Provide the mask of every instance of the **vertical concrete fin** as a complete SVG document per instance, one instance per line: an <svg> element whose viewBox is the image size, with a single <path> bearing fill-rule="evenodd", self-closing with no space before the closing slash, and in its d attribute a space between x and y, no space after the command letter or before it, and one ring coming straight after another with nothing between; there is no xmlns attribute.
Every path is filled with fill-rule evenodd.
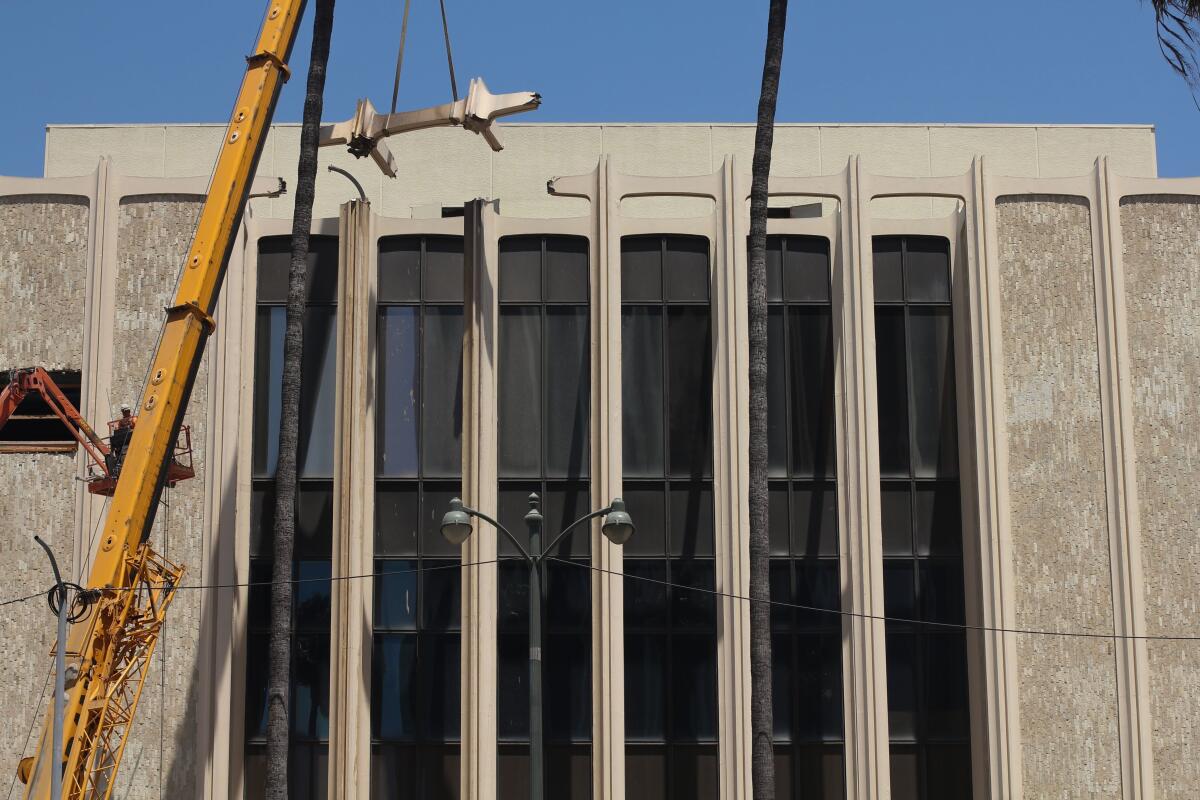
<svg viewBox="0 0 1200 800"><path fill-rule="evenodd" d="M845 171L845 189L840 204L841 224L833 277L837 431L840 574L844 609L854 614L884 615L879 487L871 235L869 216L870 194L862 187L863 175L858 156L851 155ZM845 758L848 800L889 800L890 788L884 622L850 615L843 617Z"/></svg>
<svg viewBox="0 0 1200 800"><path fill-rule="evenodd" d="M1137 491L1132 392L1126 319L1122 236L1120 226L1119 195L1107 156L1100 156L1095 163L1092 228L1094 278L1102 412L1114 632L1117 636L1140 636L1145 634L1140 518ZM1154 795L1147 650L1145 640L1124 638L1115 642L1122 792L1125 800L1150 800Z"/></svg>
<svg viewBox="0 0 1200 800"><path fill-rule="evenodd" d="M112 339L114 311L112 296L116 277L116 245L118 193L111 184L115 177L108 157L100 156L94 175L94 186L90 199L90 217L85 297L86 309L80 412L94 425L108 420L110 400ZM85 564L90 560L93 534L101 520L104 506L102 499L87 492L82 482L77 488L75 545L72 561L77 580L83 581L86 576ZM77 457L79 476L86 475L86 454L81 452Z"/></svg>
<svg viewBox="0 0 1200 800"><path fill-rule="evenodd" d="M1015 625L1012 555L1009 534L1006 415L995 222L994 199L989 189L983 156L974 160L971 172L972 193L965 206L964 227L967 261L955 299L966 311L964 346L969 375L968 434L962 437L962 447L971 470L963 476L971 490L971 515L965 528L964 556L974 575L974 590L969 596L977 607L973 612L968 603L969 622L985 626L1007 628ZM972 674L973 756L974 791L977 798L1013 799L1022 797L1017 651L1014 638L998 633L983 633L970 639L970 662L979 666Z"/></svg>
<svg viewBox="0 0 1200 800"><path fill-rule="evenodd" d="M590 324L591 374L592 507L600 508L622 493L621 283L619 230L613 219L619 214L620 195L610 157L601 154L587 194L593 223L589 247L590 286L593 299ZM593 700L592 787L595 800L623 800L625 791L624 663L622 550L601 535L599 519L591 525L591 545L594 565L605 571L592 576L592 680Z"/></svg>
<svg viewBox="0 0 1200 800"><path fill-rule="evenodd" d="M348 800L370 794L370 683L373 580L337 580L344 577L372 573L374 510L374 438L373 355L375 262L372 229L373 218L369 202L354 200L341 206L339 221L338 324L337 341L333 496L335 504L332 537L332 621L328 791L331 800Z"/></svg>
<svg viewBox="0 0 1200 800"><path fill-rule="evenodd" d="M714 490L716 591L741 597L749 596L749 522L748 499L749 469L749 430L748 301L746 239L748 227L744 200L746 187L739 178L733 156L726 156L720 170L720 192L716 208L716 239L713 243L712 275L714 364L713 402ZM717 658L719 725L719 771L722 800L749 800L752 796L752 744L749 603L722 596L719 601Z"/></svg>
<svg viewBox="0 0 1200 800"><path fill-rule="evenodd" d="M205 583L227 587L201 592L198 686L197 735L201 757L195 761L197 795L204 800L220 800L232 794L231 781L240 752L231 748L232 710L244 707L239 698L234 700L235 685L240 686L234 671L235 627L238 591L231 586L237 583L237 477L243 370L247 368L243 355L252 362L252 350L242 346L254 329L246 332L246 308L253 308L253 293L247 291L247 229L243 222L230 258L230 264L214 317L219 323L211 343L211 372L205 435L205 518L202 530L204 561L194 573Z"/></svg>
<svg viewBox="0 0 1200 800"><path fill-rule="evenodd" d="M247 353L250 363L242 368L235 383L237 416L234 423L237 446L233 457L235 474L234 487L236 514L234 536L233 571L238 585L233 594L230 624L232 629L230 711L226 730L214 729L217 737L227 732L230 767L226 793L216 779L215 770L204 800L245 796L245 716L249 607L249 589L245 584L250 580L250 506L252 501L253 401L255 382L254 357ZM240 348L257 335L258 245L261 234L261 222L246 217L247 230L243 277L243 301L238 313L244 337L239 344Z"/></svg>
<svg viewBox="0 0 1200 800"><path fill-rule="evenodd" d="M496 210L495 202L478 199L466 203L464 219L464 314L462 432L462 496L465 503L494 517L497 513L497 427L498 408L496 374L498 355L498 244L494 230ZM481 563L462 570L461 716L460 797L464 800L493 800L497 790L496 634L497 614L497 532L487 530L472 536L462 545L462 563Z"/></svg>

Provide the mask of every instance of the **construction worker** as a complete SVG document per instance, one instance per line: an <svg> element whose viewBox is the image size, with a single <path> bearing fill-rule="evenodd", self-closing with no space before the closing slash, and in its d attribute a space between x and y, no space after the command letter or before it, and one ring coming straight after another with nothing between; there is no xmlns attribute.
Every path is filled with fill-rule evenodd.
<svg viewBox="0 0 1200 800"><path fill-rule="evenodd" d="M121 417L117 420L116 427L111 435L109 444L110 450L105 459L111 478L116 478L119 473L132 433L134 422L131 412L131 407L127 404L121 404Z"/></svg>

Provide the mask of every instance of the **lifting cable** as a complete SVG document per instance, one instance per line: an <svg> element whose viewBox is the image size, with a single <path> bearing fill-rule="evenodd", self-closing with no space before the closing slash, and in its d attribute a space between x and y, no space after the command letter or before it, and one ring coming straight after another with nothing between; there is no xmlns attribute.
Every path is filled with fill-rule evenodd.
<svg viewBox="0 0 1200 800"><path fill-rule="evenodd" d="M397 109L398 91L402 70L402 66L405 48L411 0L405 0L397 57L390 111L394 115ZM457 102L459 98L448 24L448 19L445 7L445 0L439 0L440 13L442 24L447 61L453 100Z"/></svg>
<svg viewBox="0 0 1200 800"><path fill-rule="evenodd" d="M453 98L455 102L459 99L451 50L451 45L446 12L445 7L445 0L439 0L448 66Z"/></svg>
<svg viewBox="0 0 1200 800"><path fill-rule="evenodd" d="M401 32L398 50L390 113L395 115L397 106L398 90L401 74L402 64L405 46L411 0L405 0Z"/></svg>

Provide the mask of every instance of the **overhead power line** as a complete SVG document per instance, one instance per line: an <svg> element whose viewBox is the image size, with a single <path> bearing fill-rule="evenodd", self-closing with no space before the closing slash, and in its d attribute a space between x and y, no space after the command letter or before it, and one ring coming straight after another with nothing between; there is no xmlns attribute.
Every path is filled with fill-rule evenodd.
<svg viewBox="0 0 1200 800"><path fill-rule="evenodd" d="M1200 641L1200 635L1121 635L1113 633L1049 630L1025 628L1007 628L869 614L807 605L777 600L759 600L745 596L699 587L686 586L657 579L609 570L574 561L548 556L548 560L575 565L599 572L662 585L673 588L712 595L747 602L766 602L773 606L783 607L819 613L831 614L861 619L963 630L1031 635L1091 638L1178 641Z"/></svg>
<svg viewBox="0 0 1200 800"><path fill-rule="evenodd" d="M765 602L773 606L867 620L956 630L1025 635L1118 640L1174 641L1200 641L1200 635L1163 635L1151 634L1137 635L1084 631L1058 630L1034 628L1012 628L880 615L807 605L780 600L759 600L747 596L606 569L574 560L546 556L547 560L622 578L650 583L676 590L700 593L748 603ZM506 561L523 561L517 555L472 562L435 565L351 575L292 579L288 581L291 585L383 578L396 575L476 567ZM178 591L198 591L260 587L273 585L273 580L178 586ZM44 596L44 591L2 602L0 607L24 602ZM124 587L121 591L136 590Z"/></svg>

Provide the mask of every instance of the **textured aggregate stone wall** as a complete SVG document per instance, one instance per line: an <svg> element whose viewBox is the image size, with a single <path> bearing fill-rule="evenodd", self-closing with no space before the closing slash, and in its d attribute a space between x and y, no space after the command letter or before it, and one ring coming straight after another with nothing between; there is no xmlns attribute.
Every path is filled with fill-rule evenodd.
<svg viewBox="0 0 1200 800"><path fill-rule="evenodd" d="M1041 196L1001 199L997 208L1008 425L1009 483L1017 620L1020 627L1112 632L1113 628L1094 291L1088 207L1080 198ZM1017 639L1025 795L1029 797L1119 797L1120 787L1115 661L1112 645L1106 640L1025 635Z"/></svg>
<svg viewBox="0 0 1200 800"><path fill-rule="evenodd" d="M1196 394L1200 384L1200 198L1141 197L1127 200L1122 207L1127 320L1134 407L1133 412L1142 542L1146 626L1149 635L1194 634L1200 602L1200 518L1197 514L1197 490L1200 486L1200 416ZM1195 797L1200 778L1200 665L1195 642L1148 642L1156 798L1160 800Z"/></svg>
<svg viewBox="0 0 1200 800"><path fill-rule="evenodd" d="M0 198L0 320L3 324L3 334L0 338L0 370L30 366L80 369L84 327L89 211L87 198L33 195Z"/></svg>
<svg viewBox="0 0 1200 800"><path fill-rule="evenodd" d="M19 366L41 366L78 369L82 362L83 322L89 211L86 199L36 195L0 198L0 355L0 371ZM53 578L44 553L31 539L37 533L51 545L65 574L73 574L72 554L77 462L72 454L0 454L0 518L5 521L4 535L0 537L1 601L48 589ZM37 738L49 696L47 681L56 622L41 598L4 607L0 620L0 784L5 786L31 735Z"/></svg>
<svg viewBox="0 0 1200 800"><path fill-rule="evenodd" d="M0 570L5 578L0 589L0 601L48 590L54 580L45 554L31 538L37 533L53 548L63 573L73 573L72 554L76 459L70 454L0 454L0 519L5 520L4 533L0 538ZM33 750L25 744L37 740L51 694L47 680L52 662L50 655L56 636L56 621L42 598L0 608L0 789L5 788L20 757Z"/></svg>
<svg viewBox="0 0 1200 800"><path fill-rule="evenodd" d="M163 308L170 304L201 206L199 197L176 195L135 196L122 202L119 212L112 389L112 402L137 404L164 317ZM118 779L118 796L131 800L193 795L197 754L194 742L196 730L195 705L200 609L200 592L181 589L177 594L146 685ZM165 504L160 506L152 536L155 548L170 559L187 565L184 586L203 584L202 541L204 480L204 451L209 356L204 356L184 421L191 426L197 477L163 493Z"/></svg>

